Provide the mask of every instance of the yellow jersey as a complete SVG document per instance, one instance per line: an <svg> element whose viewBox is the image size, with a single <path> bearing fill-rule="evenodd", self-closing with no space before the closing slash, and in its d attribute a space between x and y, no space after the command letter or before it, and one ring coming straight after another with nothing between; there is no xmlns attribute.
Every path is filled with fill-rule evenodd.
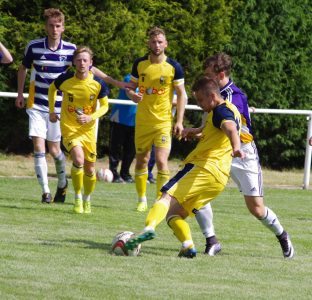
<svg viewBox="0 0 312 300"><path fill-rule="evenodd" d="M143 94L143 98L141 102L138 103L136 118L136 125L143 125L152 126L155 128L159 128L166 127L172 123L172 100L174 91L174 87L184 83L184 73L180 64L174 60L167 57L160 63L151 63L149 56L147 55L136 60L133 65L131 75L131 81L137 83L139 92Z"/></svg>
<svg viewBox="0 0 312 300"><path fill-rule="evenodd" d="M60 123L62 136L67 137L83 136L85 141L92 142L96 141L95 131L96 127L96 119L105 114L108 110L108 99L109 89L103 80L95 76L90 71L87 78L82 80L76 77L74 73L69 72L59 76L49 87L49 103L50 113L54 111L54 104L57 90L62 91L63 95L60 118ZM87 115L91 115L92 121L86 124L81 125L76 121L77 115L80 111ZM99 99L100 107L97 111L97 103Z"/></svg>
<svg viewBox="0 0 312 300"><path fill-rule="evenodd" d="M241 126L241 119L240 114L235 106L228 101L225 101L224 103L217 106L208 114L201 138L196 147L186 158L184 161L185 164L190 163L194 164L207 170L213 174L217 180L219 182L225 185L227 182L229 176L232 159L231 152L232 154L232 147L229 139L221 128L222 124L229 121L234 121L237 125L238 134L240 134Z"/></svg>

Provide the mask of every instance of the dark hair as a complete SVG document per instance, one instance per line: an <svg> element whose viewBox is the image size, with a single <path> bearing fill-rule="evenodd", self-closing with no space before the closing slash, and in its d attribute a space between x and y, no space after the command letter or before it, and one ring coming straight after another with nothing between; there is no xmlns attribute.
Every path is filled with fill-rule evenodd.
<svg viewBox="0 0 312 300"><path fill-rule="evenodd" d="M201 91L206 95L208 95L212 93L215 93L220 96L220 89L219 85L217 81L211 78L204 76L206 77L202 77L196 80L192 87L192 92L197 92Z"/></svg>
<svg viewBox="0 0 312 300"><path fill-rule="evenodd" d="M225 53L221 52L207 58L206 59L203 65L204 69L209 68L207 67L212 67L215 73L218 73L224 71L226 76L229 76L231 71L232 61L231 57Z"/></svg>

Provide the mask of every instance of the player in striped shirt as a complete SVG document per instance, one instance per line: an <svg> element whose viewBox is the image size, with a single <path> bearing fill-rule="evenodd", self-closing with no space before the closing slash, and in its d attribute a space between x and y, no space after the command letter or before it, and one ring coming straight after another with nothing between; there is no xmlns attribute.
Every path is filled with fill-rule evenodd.
<svg viewBox="0 0 312 300"><path fill-rule="evenodd" d="M59 9L49 8L44 11L45 25L45 29L47 33L47 37L41 39L33 40L27 45L22 63L19 68L18 73L18 95L15 103L18 108L23 108L25 104L23 94L27 69L31 69L29 93L26 109L29 119L29 136L32 140L34 149L34 158L35 170L38 181L42 189L42 203L49 203L53 201L58 202L65 202L67 184L65 168L65 156L60 147L61 135L59 122L52 124L49 120L48 89L53 80L66 71L72 64L73 51L77 48L74 44L63 41L61 37L64 30L64 25L65 19L64 15ZM58 180L58 186L57 191L53 200L48 183L46 153L45 144L47 140L48 149L50 154L54 159ZM56 104L56 110L59 114L61 105L61 94L59 94Z"/></svg>

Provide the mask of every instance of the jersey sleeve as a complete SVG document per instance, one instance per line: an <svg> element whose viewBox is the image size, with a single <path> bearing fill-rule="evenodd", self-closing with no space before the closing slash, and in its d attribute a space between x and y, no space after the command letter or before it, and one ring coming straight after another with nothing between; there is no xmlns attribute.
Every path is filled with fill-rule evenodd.
<svg viewBox="0 0 312 300"><path fill-rule="evenodd" d="M182 66L176 61L170 58L167 58L167 62L171 64L174 68L174 73L173 84L176 86L181 84L184 83L184 72Z"/></svg>
<svg viewBox="0 0 312 300"><path fill-rule="evenodd" d="M226 121L232 121L236 123L234 112L225 105L227 104L223 104L218 106L213 110L213 116L212 120L213 124L216 128L221 128L222 123Z"/></svg>
<svg viewBox="0 0 312 300"><path fill-rule="evenodd" d="M33 55L32 50L31 43L29 43L26 48L24 52L24 56L22 62L23 65L28 69L30 69L32 65L33 61Z"/></svg>
<svg viewBox="0 0 312 300"><path fill-rule="evenodd" d="M63 82L70 78L74 76L74 73L70 71L68 71L68 72L60 74L54 81L55 87L59 90L61 90L61 87L60 87Z"/></svg>
<svg viewBox="0 0 312 300"><path fill-rule="evenodd" d="M137 83L139 79L138 69L138 65L140 60L138 58L133 64L131 74L131 81L135 82Z"/></svg>

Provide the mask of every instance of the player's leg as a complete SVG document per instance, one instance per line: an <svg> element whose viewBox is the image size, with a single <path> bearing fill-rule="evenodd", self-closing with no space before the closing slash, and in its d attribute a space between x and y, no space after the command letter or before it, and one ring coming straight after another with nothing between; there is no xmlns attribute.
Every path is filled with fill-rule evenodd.
<svg viewBox="0 0 312 300"><path fill-rule="evenodd" d="M135 184L138 197L138 200L137 211L143 212L147 210L147 196L146 198L147 181L148 173L147 168L147 164L149 157L149 152L145 152L141 153L137 153L136 155L135 176Z"/></svg>
<svg viewBox="0 0 312 300"><path fill-rule="evenodd" d="M125 245L128 250L132 250L138 246L141 243L145 241L153 239L156 235L155 234L155 229L158 225L160 222L164 220L166 216L170 206L171 197L168 195L164 193L161 198L157 200L149 211L145 221L145 226L143 230L143 232L127 241L126 245Z"/></svg>
<svg viewBox="0 0 312 300"><path fill-rule="evenodd" d="M48 184L48 168L46 158L46 153L45 142L47 135L47 129L48 127L46 119L46 115L38 111L30 109L27 109L27 113L29 117L29 136L32 140L33 144L34 156L34 167L38 182L41 187L42 191L42 196L41 201L44 203L50 203L52 200L52 198Z"/></svg>
<svg viewBox="0 0 312 300"><path fill-rule="evenodd" d="M147 165L150 155L150 150L152 146L153 142L153 135L154 129L149 127L143 126L137 126L136 124L135 131L135 144L136 154L135 177L135 184L138 197L137 211L142 212L147 211L147 198L146 198L147 180L148 174Z"/></svg>
<svg viewBox="0 0 312 300"><path fill-rule="evenodd" d="M42 138L33 136L32 139L34 150L34 166L38 182L41 187L42 191L42 200L41 198L42 203L48 203L52 202L52 198L48 183L48 168L46 159L45 146L45 140Z"/></svg>
<svg viewBox="0 0 312 300"><path fill-rule="evenodd" d="M60 125L59 121L55 123L50 122L48 118L48 114L46 114L46 120L48 128L47 131L47 138L46 138L49 151L50 155L53 157L55 165L56 172L58 180L56 193L54 197L54 202L65 202L66 197L67 185L68 185L66 177L66 158L60 147L61 137Z"/></svg>
<svg viewBox="0 0 312 300"><path fill-rule="evenodd" d="M155 155L156 163L158 171L157 173L156 188L156 197L160 197L161 195L160 189L161 189L164 184L168 181L170 177L170 173L168 165L168 160L171 148L172 139L171 138L171 127L166 127L159 130L155 133L155 138L154 142L155 148Z"/></svg>
<svg viewBox="0 0 312 300"><path fill-rule="evenodd" d="M181 242L182 246L178 255L180 257L192 258L196 256L197 252L194 245L189 224L184 220L189 215L173 196L172 203L166 218L168 225L172 230L177 239Z"/></svg>
<svg viewBox="0 0 312 300"><path fill-rule="evenodd" d="M84 157L84 163L83 186L84 190L83 197L83 209L84 213L91 213L91 195L93 192L95 188L96 184L96 179L95 164L97 155L96 148L96 142L91 142L81 141Z"/></svg>
<svg viewBox="0 0 312 300"><path fill-rule="evenodd" d="M57 188L57 190L53 200L55 202L65 203L67 188L68 184L66 176L66 158L60 147L60 143L58 142L52 142L48 141L48 144L49 152L53 158L54 159L55 167L58 179Z"/></svg>
<svg viewBox="0 0 312 300"><path fill-rule="evenodd" d="M292 258L294 254L294 249L288 234L284 229L279 220L276 214L269 208L264 205L263 197L251 196L244 196L246 205L251 214L255 216L262 224L275 234L280 244L285 258Z"/></svg>
<svg viewBox="0 0 312 300"><path fill-rule="evenodd" d="M213 213L210 202L208 203L199 210L195 215L197 222L198 223L200 227L202 232L206 239L206 245L204 253L210 255L208 256L213 256L220 252L221 250L221 245L218 241L215 234L215 231L213 223Z"/></svg>
<svg viewBox="0 0 312 300"><path fill-rule="evenodd" d="M182 248L181 253L188 253L189 249L194 248L194 251L190 249L190 255L194 255L195 249L190 233L188 225L184 220L187 216L193 216L197 214L203 206L206 206L208 202L214 199L224 189L224 185L218 182L214 176L210 172L205 169L189 163L184 166L181 170L162 187L161 191L166 192L176 199L186 213L184 214L176 208L176 213L169 211L168 216L173 216L168 222L169 226L173 229L175 234L182 243Z"/></svg>
<svg viewBox="0 0 312 300"><path fill-rule="evenodd" d="M70 154L73 162L71 170L71 174L72 182L75 194L74 206L73 211L76 213L83 213L82 191L83 185L84 169L84 153L82 148L80 145L76 145L70 150Z"/></svg>
<svg viewBox="0 0 312 300"><path fill-rule="evenodd" d="M246 158L243 160L235 158L232 160L231 175L232 179L236 182L240 190L244 196L246 205L251 214L255 216L265 226L275 234L281 245L284 257L291 258L294 254L294 250L288 235L284 230L275 213L270 209L264 205L263 196L263 179L261 166L259 160L257 149L255 143L253 142L242 145L242 149L246 154Z"/></svg>
<svg viewBox="0 0 312 300"><path fill-rule="evenodd" d="M84 213L91 213L91 195L95 189L96 183L95 167L95 163L85 160L84 163L84 168L83 185L84 189L83 200L83 205Z"/></svg>
<svg viewBox="0 0 312 300"><path fill-rule="evenodd" d="M166 148L160 148L155 146L155 155L158 172L157 171L156 190L156 197L160 197L161 195L160 189L161 189L164 184L168 181L170 177L170 173L168 165L168 158L170 153L170 149Z"/></svg>

